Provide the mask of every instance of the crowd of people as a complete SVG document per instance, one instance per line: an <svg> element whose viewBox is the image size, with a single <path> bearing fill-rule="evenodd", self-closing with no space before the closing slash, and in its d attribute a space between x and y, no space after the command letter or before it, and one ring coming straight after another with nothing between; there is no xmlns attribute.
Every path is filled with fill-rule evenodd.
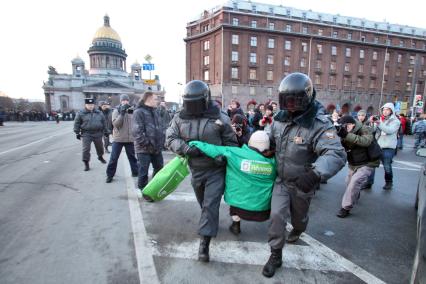
<svg viewBox="0 0 426 284"><path fill-rule="evenodd" d="M138 188L143 191L148 182L148 167L152 164L154 176L164 166L162 150L166 149L187 158L191 174L191 184L201 210L198 232L200 239L198 261L208 262L210 241L218 235L219 219L219 209L222 196L230 206L231 223L229 229L235 235L241 234L241 220L259 221L270 220L268 238L271 254L262 271L264 276L271 277L282 264L282 253L285 243L296 242L307 227L309 219L308 214L310 203L316 191L348 163L348 171L345 190L337 216L346 219L359 199L361 191L371 189L375 179L375 168L382 164L384 168L383 190L390 190L394 187L393 180L392 161L398 150L403 148L403 136L410 128L404 116L396 114L393 103L385 103L380 110L380 115L367 114L365 110L359 110L356 115L340 114L334 110L329 114L322 104L316 100L316 92L311 80L306 74L293 73L286 76L280 83L277 102L271 101L258 104L253 100L247 104L247 112L243 111L239 102L234 99L224 112L220 103L212 99L208 85L202 81L192 80L184 88L182 109L174 115L167 110L164 102L159 103L156 93L148 91L141 95L140 101L132 105L127 95L121 95L119 106L112 110L108 102L100 102L97 110L93 99L85 99L85 109L77 113L74 123L75 138L82 139L84 171L90 170L90 144L94 142L99 162L108 164L106 170L106 183L113 182L120 154L124 146L133 177L137 177ZM421 116L410 129L416 137L415 147L425 147L426 121ZM108 163L102 156L111 143L111 153ZM287 236L286 225L290 219L293 229ZM143 195L147 201L153 201L147 196ZM112 134L112 143L108 140Z"/></svg>
<svg viewBox="0 0 426 284"><path fill-rule="evenodd" d="M0 121L4 123L4 122L11 121L21 122L32 121L53 121L57 120L68 121L73 121L76 115L75 111L65 112L56 111L48 112L31 110L33 111L22 111L4 110L0 110Z"/></svg>

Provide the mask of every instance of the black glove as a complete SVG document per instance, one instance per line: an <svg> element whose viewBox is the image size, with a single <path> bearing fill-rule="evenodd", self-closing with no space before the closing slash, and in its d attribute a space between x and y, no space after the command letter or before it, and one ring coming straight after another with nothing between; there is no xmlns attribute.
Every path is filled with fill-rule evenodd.
<svg viewBox="0 0 426 284"><path fill-rule="evenodd" d="M338 128L337 131L337 135L342 138L345 138L348 134L348 133L345 126L342 126Z"/></svg>
<svg viewBox="0 0 426 284"><path fill-rule="evenodd" d="M127 111L127 109L131 106L129 105L122 105L120 108L120 115L123 115L124 116Z"/></svg>
<svg viewBox="0 0 426 284"><path fill-rule="evenodd" d="M215 158L214 159L216 165L219 166L225 166L227 164L227 160L225 156L221 155L220 155Z"/></svg>
<svg viewBox="0 0 426 284"><path fill-rule="evenodd" d="M297 188L306 193L308 193L311 191L315 190L321 180L321 177L315 173L313 169L308 169L308 170L299 176L295 181Z"/></svg>
<svg viewBox="0 0 426 284"><path fill-rule="evenodd" d="M79 141L81 139L81 135L80 134L76 134L76 137Z"/></svg>
<svg viewBox="0 0 426 284"><path fill-rule="evenodd" d="M192 146L186 151L185 155L189 156L190 158L199 157L203 155L203 154L197 147L193 146Z"/></svg>
<svg viewBox="0 0 426 284"><path fill-rule="evenodd" d="M103 135L107 138L109 138L109 134L107 133L106 133Z"/></svg>

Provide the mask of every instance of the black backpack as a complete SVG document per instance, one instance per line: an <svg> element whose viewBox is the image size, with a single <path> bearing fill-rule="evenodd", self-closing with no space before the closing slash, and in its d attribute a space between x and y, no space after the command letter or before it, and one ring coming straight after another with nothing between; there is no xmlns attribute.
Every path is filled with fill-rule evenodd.
<svg viewBox="0 0 426 284"><path fill-rule="evenodd" d="M373 135L373 140L369 146L367 148L367 154L370 162L371 161L375 161L381 158L382 154L382 150L377 141L374 134Z"/></svg>

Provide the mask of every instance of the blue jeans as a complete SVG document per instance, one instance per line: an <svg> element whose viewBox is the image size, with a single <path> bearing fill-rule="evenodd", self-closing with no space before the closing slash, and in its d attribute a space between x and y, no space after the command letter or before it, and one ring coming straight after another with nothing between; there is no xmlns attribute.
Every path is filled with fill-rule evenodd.
<svg viewBox="0 0 426 284"><path fill-rule="evenodd" d="M148 171L150 163L152 163L153 167L153 175L154 177L156 173L162 169L164 163L162 154L161 152L157 154L139 153L137 155L139 163L138 180L138 188L142 190L148 183Z"/></svg>
<svg viewBox="0 0 426 284"><path fill-rule="evenodd" d="M134 145L132 142L127 143L119 142L113 142L112 144L112 148L109 163L107 167L106 173L108 177L112 177L116 174L117 163L123 147L125 147L126 154L128 158L130 164L131 170L133 174L137 174L138 172L138 168L137 161L135 156L135 152Z"/></svg>
<svg viewBox="0 0 426 284"><path fill-rule="evenodd" d="M397 148L399 149L403 149L403 134L400 134L397 141Z"/></svg>
<svg viewBox="0 0 426 284"><path fill-rule="evenodd" d="M392 182L393 178L392 167L393 158L395 153L395 149L385 148L383 148L382 151L382 155L381 160L384 168L385 174L385 182Z"/></svg>

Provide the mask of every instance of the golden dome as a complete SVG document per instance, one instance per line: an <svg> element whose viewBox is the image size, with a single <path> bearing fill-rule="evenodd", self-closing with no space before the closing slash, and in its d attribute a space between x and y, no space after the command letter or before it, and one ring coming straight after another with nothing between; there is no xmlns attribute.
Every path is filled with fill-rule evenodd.
<svg viewBox="0 0 426 284"><path fill-rule="evenodd" d="M103 38L110 39L121 42L121 39L117 32L112 28L110 27L109 20L109 16L106 15L104 18L104 26L100 27L96 32L93 38L93 40Z"/></svg>

